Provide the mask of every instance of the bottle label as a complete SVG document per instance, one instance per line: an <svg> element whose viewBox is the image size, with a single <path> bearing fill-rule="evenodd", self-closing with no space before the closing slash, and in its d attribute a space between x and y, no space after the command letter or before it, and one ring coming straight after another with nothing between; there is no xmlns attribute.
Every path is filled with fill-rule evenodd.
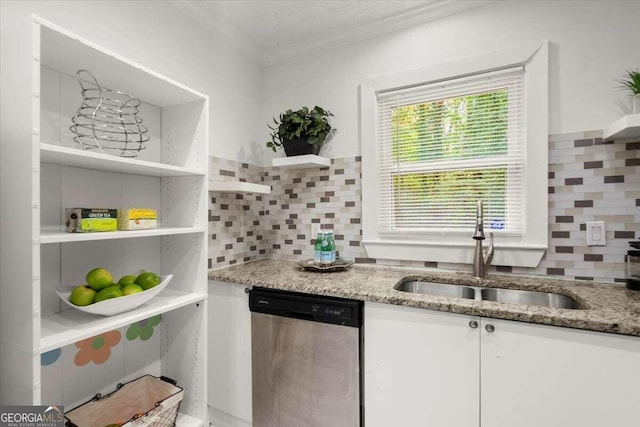
<svg viewBox="0 0 640 427"><path fill-rule="evenodd" d="M332 262L331 259L331 252L327 251L323 251L322 253L321 251L321 262L324 263L328 264Z"/></svg>

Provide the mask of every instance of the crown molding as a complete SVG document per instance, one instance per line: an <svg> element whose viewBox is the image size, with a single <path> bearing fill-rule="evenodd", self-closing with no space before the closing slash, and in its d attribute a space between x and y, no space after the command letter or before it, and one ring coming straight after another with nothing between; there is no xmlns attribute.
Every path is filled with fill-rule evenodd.
<svg viewBox="0 0 640 427"><path fill-rule="evenodd" d="M198 2L179 0L168 0L168 3L188 18L194 21L206 30L221 37L226 41L236 47L248 57L259 64L264 65L263 53L258 48L249 38L245 36L232 24L224 20L219 19L203 12Z"/></svg>
<svg viewBox="0 0 640 427"><path fill-rule="evenodd" d="M465 11L482 7L502 0L453 1L448 0L442 0L435 2L430 2L422 7L397 14L388 18L363 25L332 35L306 39L296 43L268 51L262 60L263 64L267 67L291 61L295 59L340 47L430 22Z"/></svg>
<svg viewBox="0 0 640 427"><path fill-rule="evenodd" d="M481 0L469 1L437 0L428 2L423 6L417 7L374 22L331 34L307 38L291 44L266 50L260 48L247 37L233 24L223 19L203 12L200 2L177 0L168 0L170 4L183 14L209 31L223 38L259 64L268 67L287 62L303 57L351 44L433 21L465 11L482 7L503 0Z"/></svg>

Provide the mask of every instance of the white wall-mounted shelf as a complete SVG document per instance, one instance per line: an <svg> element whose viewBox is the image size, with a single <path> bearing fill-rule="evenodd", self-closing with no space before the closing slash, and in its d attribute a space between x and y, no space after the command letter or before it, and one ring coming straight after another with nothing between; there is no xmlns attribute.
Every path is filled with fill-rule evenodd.
<svg viewBox="0 0 640 427"><path fill-rule="evenodd" d="M159 227L154 229L117 231L84 233L70 233L58 230L45 230L41 231L40 240L40 244L63 243L105 240L134 238L145 237L200 233L204 232L207 228L203 227Z"/></svg>
<svg viewBox="0 0 640 427"><path fill-rule="evenodd" d="M241 193L267 194L271 193L271 187L266 185L237 181L209 181L209 191Z"/></svg>
<svg viewBox="0 0 640 427"><path fill-rule="evenodd" d="M604 129L603 136L604 140L610 141L613 140L633 138L640 137L640 114L631 114L623 117L614 122L608 127Z"/></svg>
<svg viewBox="0 0 640 427"><path fill-rule="evenodd" d="M182 84L172 80L146 67L95 44L95 43L39 17L35 17L34 22L42 24L41 61L42 65L55 69L72 76L81 68L93 71L103 87L114 88L126 93L135 94L137 98L161 107L176 105L201 100L204 95Z"/></svg>
<svg viewBox="0 0 640 427"><path fill-rule="evenodd" d="M204 300L206 296L201 294L184 292L168 289L164 290L142 306L132 311L113 316L106 317L89 314L73 309L45 316L41 320L41 335L39 352L43 353L99 334L105 331L113 330L126 325L194 303Z"/></svg>
<svg viewBox="0 0 640 427"><path fill-rule="evenodd" d="M58 164L68 166L99 170L148 176L166 177L175 176L205 176L204 172L193 169L141 160L126 158L95 152L87 151L49 144L40 143L40 154L42 163Z"/></svg>
<svg viewBox="0 0 640 427"><path fill-rule="evenodd" d="M274 167L278 167L294 169L301 169L314 168L329 167L331 164L331 159L311 154L306 155L294 156L273 159L272 164Z"/></svg>

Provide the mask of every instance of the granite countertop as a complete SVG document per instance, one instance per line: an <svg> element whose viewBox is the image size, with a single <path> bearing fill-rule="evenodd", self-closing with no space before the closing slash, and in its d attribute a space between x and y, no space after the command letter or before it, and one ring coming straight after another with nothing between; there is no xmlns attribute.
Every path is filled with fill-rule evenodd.
<svg viewBox="0 0 640 427"><path fill-rule="evenodd" d="M209 271L209 279L246 285L355 299L365 301L415 307L471 315L629 335L640 336L640 292L626 289L623 284L607 284L533 277L503 276L490 276L481 280L474 280L469 273L449 273L424 269L355 265L344 271L333 273L307 272L294 261L276 260L259 260L243 264ZM560 293L574 298L584 309L563 309L434 296L397 291L392 288L404 277L420 277L437 282L487 287L525 289Z"/></svg>

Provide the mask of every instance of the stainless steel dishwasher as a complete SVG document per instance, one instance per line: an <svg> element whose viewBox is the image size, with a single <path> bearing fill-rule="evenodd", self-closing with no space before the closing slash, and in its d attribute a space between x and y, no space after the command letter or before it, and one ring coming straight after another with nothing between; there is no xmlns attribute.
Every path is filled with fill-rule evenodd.
<svg viewBox="0 0 640 427"><path fill-rule="evenodd" d="M250 290L249 303L251 314L253 427L358 427L364 425L362 402L362 351L363 347L362 326L363 302L359 301L258 288Z"/></svg>

